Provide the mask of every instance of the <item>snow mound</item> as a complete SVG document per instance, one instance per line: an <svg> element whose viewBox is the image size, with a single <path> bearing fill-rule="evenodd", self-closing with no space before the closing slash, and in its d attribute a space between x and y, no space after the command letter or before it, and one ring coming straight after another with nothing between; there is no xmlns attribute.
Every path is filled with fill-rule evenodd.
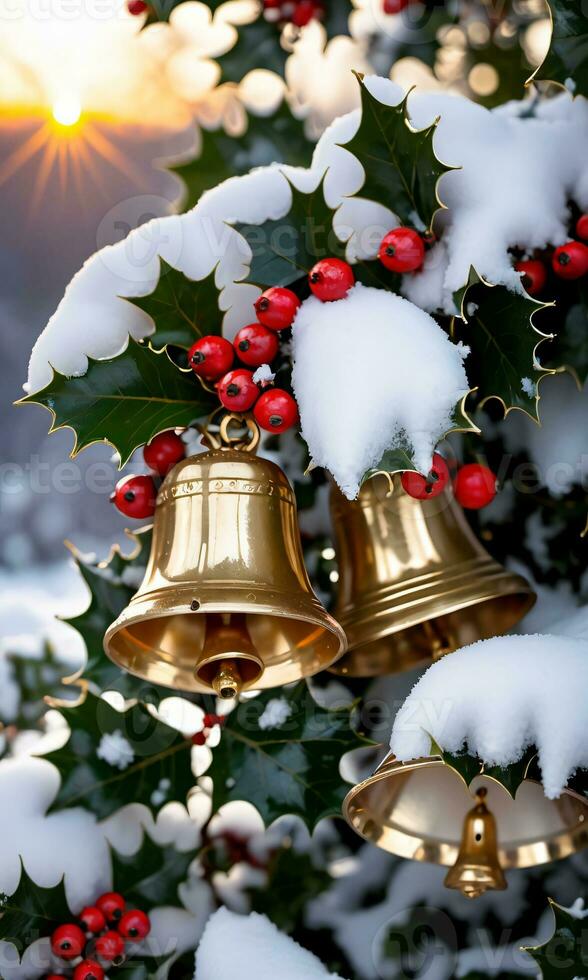
<svg viewBox="0 0 588 980"><path fill-rule="evenodd" d="M529 746L536 746L546 797L553 799L558 797L577 768L588 768L588 732L585 721L588 686L588 642L561 636L537 634L499 637L477 642L445 657L427 670L416 684L396 717L390 743L392 751L402 761L430 755L432 737L445 751L458 752L465 748L489 765L507 766L519 760Z"/></svg>
<svg viewBox="0 0 588 980"><path fill-rule="evenodd" d="M274 980L278 976L283 980L299 980L303 977L307 980L342 980L337 975L328 973L326 968L316 957L278 930L276 926L263 915L252 913L247 916L237 915L222 907L209 919L196 954L196 975L199 980L234 980L236 973L261 980ZM227 955L227 950L238 951L239 965L237 970L234 955Z"/></svg>
<svg viewBox="0 0 588 980"><path fill-rule="evenodd" d="M454 345L432 317L406 300L387 291L357 284L344 299L326 304L311 296L299 309L293 327L293 384L300 411L302 431L315 464L327 467L347 497L356 498L363 473L379 462L385 450L400 443L410 446L418 469L428 473L435 445L451 426L452 413L469 388L463 362L468 349Z"/></svg>

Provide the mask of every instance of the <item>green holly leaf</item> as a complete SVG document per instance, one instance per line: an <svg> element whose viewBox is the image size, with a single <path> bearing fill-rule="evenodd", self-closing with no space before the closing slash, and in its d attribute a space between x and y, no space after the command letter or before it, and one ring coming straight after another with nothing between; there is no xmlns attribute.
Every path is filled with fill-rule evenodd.
<svg viewBox="0 0 588 980"><path fill-rule="evenodd" d="M128 907L142 909L147 912L152 908L159 906L176 906L178 899L178 888L186 879L189 867L197 855L197 851L181 852L176 850L174 846L164 847L155 844L146 833L141 848L132 855L122 855L113 850L112 855L113 880L115 889L125 896Z"/></svg>
<svg viewBox="0 0 588 980"><path fill-rule="evenodd" d="M466 752L454 753L445 752L433 742L432 753L440 755L444 762L461 776L468 787L476 776L485 775L492 778L501 784L513 799L521 783L530 775L537 779L537 773L532 768L537 756L536 748L529 748L519 760L507 766L489 766L485 764L477 757Z"/></svg>
<svg viewBox="0 0 588 980"><path fill-rule="evenodd" d="M543 62L528 81L553 81L564 87L571 81L573 94L588 96L588 19L586 6L577 0L547 0L552 20L552 34L549 49Z"/></svg>
<svg viewBox="0 0 588 980"><path fill-rule="evenodd" d="M302 192L291 184L292 200L290 210L284 217L255 225L237 223L234 228L247 240L252 252L252 261L246 281L262 287L275 286L287 286L306 276L317 260L327 255L344 258L344 246L335 234L332 225L334 211L325 202L323 187L324 177L311 193Z"/></svg>
<svg viewBox="0 0 588 980"><path fill-rule="evenodd" d="M7 653L4 658L6 664L19 691L18 703L12 707L9 701L2 705L0 712L0 721L4 726L13 725L18 729L35 729L47 710L44 696L49 694L55 697L67 697L67 688L62 686L61 681L66 668L49 643L45 643L42 653L37 657L16 653Z"/></svg>
<svg viewBox="0 0 588 980"><path fill-rule="evenodd" d="M437 195L437 184L442 175L454 168L447 167L438 160L433 149L433 139L437 121L425 129L416 131L410 126L406 98L397 106L385 105L369 92L362 79L358 76L361 92L361 121L357 134L343 146L362 163L365 174L363 186L356 196L377 201L390 209L403 224L415 226L416 215L425 229L430 229L436 212L441 205Z"/></svg>
<svg viewBox="0 0 588 980"><path fill-rule="evenodd" d="M468 345L471 350L467 360L468 377L472 385L476 386L481 405L493 397L502 403L505 414L514 409L521 409L538 422L539 383L541 379L554 371L541 367L537 355L538 346L550 337L533 326L533 318L536 313L550 305L535 301L526 295L512 292L502 285L492 286L481 279L472 268L467 285L454 294L454 299L462 317L453 321L453 336Z"/></svg>
<svg viewBox="0 0 588 980"><path fill-rule="evenodd" d="M52 805L52 811L82 805L102 819L129 803L140 802L155 812L171 799L184 803L194 783L190 762L191 742L174 729L155 718L144 704L137 703L121 713L103 699L87 693L82 703L61 710L71 730L66 745L43 757L56 766L61 776L60 789ZM130 758L127 766L122 769L104 759L107 737L114 734L117 744L124 738ZM166 794L162 789L162 781L172 789Z"/></svg>
<svg viewBox="0 0 588 980"><path fill-rule="evenodd" d="M312 698L305 682L279 692L269 691L249 701L241 703L227 718L219 746L214 749L212 763L206 774L213 779L213 812L231 800L247 800L257 808L266 825L285 813L300 816L310 830L325 816L340 816L341 805L348 789L339 772L339 761L345 753L367 743L351 728L351 708L334 711L323 710ZM287 701L291 714L281 726L274 728L259 728L259 720L267 705L277 697Z"/></svg>
<svg viewBox="0 0 588 980"><path fill-rule="evenodd" d="M275 24L270 23L261 16L251 23L240 26L238 30L238 38L234 46L227 52L216 59L222 70L221 81L239 83L248 72L261 66L283 77L285 64L288 53L280 43L281 32Z"/></svg>
<svg viewBox="0 0 588 980"><path fill-rule="evenodd" d="M158 352L170 344L187 350L201 337L207 335L221 335L224 314L219 307L220 289L215 285L215 269L204 279L197 281L190 279L160 258L160 276L155 290L150 295L129 300L150 316L154 322L156 329L148 338L149 345Z"/></svg>
<svg viewBox="0 0 588 980"><path fill-rule="evenodd" d="M34 883L27 873L21 860L21 876L17 890L12 895L0 894L0 939L12 943L20 954L36 940L50 935L56 927L71 918L71 913L66 900L63 879L53 888L44 888Z"/></svg>
<svg viewBox="0 0 588 980"><path fill-rule="evenodd" d="M284 846L271 856L268 867L268 882L261 888L250 889L251 909L270 918L281 931L291 934L304 924L304 915L307 904L332 886L332 878L326 870L316 867L310 854L300 853L290 846Z"/></svg>
<svg viewBox="0 0 588 980"><path fill-rule="evenodd" d="M530 946L522 947L526 952L530 954L539 966L543 980L571 980L588 977L588 946L585 939L588 920L585 913L580 915L557 904L550 897L548 901L554 916L554 931L552 937L545 943L534 947Z"/></svg>
<svg viewBox="0 0 588 980"><path fill-rule="evenodd" d="M249 115L247 128L244 134L236 137L227 135L223 129L213 131L201 130L201 151L197 157L172 169L184 184L183 210L188 210L195 206L203 193L230 177L247 173L254 167L265 166L275 162L285 162L294 166L309 167L313 145L304 135L304 123L293 116L285 101L274 113L268 116Z"/></svg>
<svg viewBox="0 0 588 980"><path fill-rule="evenodd" d="M165 354L159 354L148 347L130 340L127 349L115 358L104 360L89 359L88 370L84 376L68 378L56 372L46 388L22 398L19 404L33 403L42 405L54 415L50 432L66 427L73 429L75 434L74 456L95 442L103 441L113 446L124 465L135 450L166 429L187 425L209 413L218 403L216 395L205 390L191 371L180 371Z"/></svg>

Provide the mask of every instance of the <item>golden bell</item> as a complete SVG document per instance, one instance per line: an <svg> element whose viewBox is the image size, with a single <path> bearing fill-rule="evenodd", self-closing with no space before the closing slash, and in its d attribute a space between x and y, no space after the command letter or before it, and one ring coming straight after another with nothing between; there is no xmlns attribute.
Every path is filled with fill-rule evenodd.
<svg viewBox="0 0 588 980"><path fill-rule="evenodd" d="M346 633L349 652L336 665L335 672L352 676L372 676L394 673L422 666L471 642L506 632L530 609L536 596L523 578L506 570L489 556L473 533L450 487L434 499L420 501L409 496L402 488L399 477L377 474L364 485L357 500L349 502L333 484L331 495L331 508L339 567L338 597L334 614Z"/></svg>
<svg viewBox="0 0 588 980"><path fill-rule="evenodd" d="M330 666L346 648L342 627L330 617L312 591L303 560L294 494L285 475L275 463L255 457L249 450L256 444L229 440L224 427L225 439L212 441L213 449L180 462L165 479L157 499L151 553L143 582L129 604L105 635L106 654L124 669L153 683L187 691L216 693L222 697L234 697L244 688L262 689L286 684Z"/></svg>
<svg viewBox="0 0 588 980"><path fill-rule="evenodd" d="M361 836L384 850L404 858L435 863L451 868L445 882L448 887L458 887L472 899L488 888L505 888L503 870L535 866L570 856L588 846L588 799L567 788L557 800L546 799L540 782L527 778L522 781L513 799L504 787L494 779L483 774L475 777L469 789L461 775L438 755L401 763L390 753L371 776L350 791L343 804L343 813L350 826ZM471 809L472 796L482 790L488 791L477 806Z"/></svg>
<svg viewBox="0 0 588 980"><path fill-rule="evenodd" d="M466 897L473 899L482 895L488 890L504 890L508 886L498 859L496 824L494 817L486 805L485 800L487 793L486 787L480 787L476 792L476 805L465 815L461 845L456 863L449 871L444 882L446 887L459 890Z"/></svg>

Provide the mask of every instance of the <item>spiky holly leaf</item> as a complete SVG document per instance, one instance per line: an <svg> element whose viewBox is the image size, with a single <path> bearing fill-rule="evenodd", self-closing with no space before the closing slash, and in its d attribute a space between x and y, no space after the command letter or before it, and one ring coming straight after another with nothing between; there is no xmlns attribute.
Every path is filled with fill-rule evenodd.
<svg viewBox="0 0 588 980"><path fill-rule="evenodd" d="M220 289L215 284L215 270L202 280L192 280L160 258L160 274L155 290L147 296L133 298L130 302L139 307L153 319L156 329L148 338L150 346L159 352L170 344L187 350L201 337L207 335L221 335L224 313L219 308Z"/></svg>
<svg viewBox="0 0 588 980"><path fill-rule="evenodd" d="M43 888L32 881L21 862L21 876L17 890L12 895L0 894L0 939L12 943L20 954L35 940L50 935L59 924L66 922L72 917L66 900L63 879L53 888Z"/></svg>
<svg viewBox="0 0 588 980"><path fill-rule="evenodd" d="M216 59L221 68L223 82L240 82L248 72L262 65L264 69L272 71L283 77L285 63L288 53L279 42L281 33L276 24L270 23L262 16L248 24L239 26L237 42L230 50Z"/></svg>
<svg viewBox="0 0 588 980"><path fill-rule="evenodd" d="M444 752L433 740L431 753L440 756L446 764L460 775L468 786L476 776L485 775L492 778L501 784L513 799L522 781L529 777L540 780L536 764L537 753L534 747L529 748L520 759L508 766L489 766L482 762L477 756L473 756L467 752L453 753Z"/></svg>
<svg viewBox="0 0 588 980"><path fill-rule="evenodd" d="M56 372L45 388L22 399L20 403L35 403L45 407L54 415L50 432L65 427L73 428L75 435L74 456L93 443L103 441L115 447L123 466L135 450L166 429L188 425L195 420L208 414L218 403L216 396L204 389L191 371L182 373L167 356L131 340L126 350L115 358L104 360L89 360L87 373L83 376L69 378Z"/></svg>
<svg viewBox="0 0 588 980"><path fill-rule="evenodd" d="M147 912L152 908L158 906L175 906L178 901L178 888L186 879L189 866L196 857L197 851L181 852L176 850L174 846L164 847L155 844L146 833L141 848L132 855L122 855L113 849L112 854L113 882L116 890L125 896L128 908L140 908Z"/></svg>
<svg viewBox="0 0 588 980"><path fill-rule="evenodd" d="M18 703L13 706L10 698L0 707L0 722L6 726L13 725L18 729L34 729L48 708L43 699L46 694L56 697L68 697L68 689L62 686L61 681L66 668L49 643L45 643L40 656L8 652L3 658L19 691Z"/></svg>
<svg viewBox="0 0 588 980"><path fill-rule="evenodd" d="M103 699L88 693L81 704L61 710L71 730L66 745L43 756L56 766L61 776L61 785L51 809L60 810L73 806L85 806L101 820L128 803L139 802L156 811L171 799L185 803L187 795L194 783L190 762L191 742L174 729L154 717L144 704L137 703L121 713ZM129 764L118 768L116 745L121 746L121 739L125 740L124 750ZM115 734L112 764L107 761L109 736ZM166 798L160 787L162 780L170 781L171 790Z"/></svg>
<svg viewBox="0 0 588 980"><path fill-rule="evenodd" d="M557 904L550 897L548 901L554 916L554 931L552 936L546 943L533 947L528 945L522 948L530 954L539 966L543 980L571 980L588 977L588 948L585 940L588 918L583 908L571 910Z"/></svg>
<svg viewBox="0 0 588 980"><path fill-rule="evenodd" d="M265 915L282 931L291 934L304 923L304 914L307 904L332 886L332 877L325 869L316 867L310 854L300 853L290 846L283 846L271 856L268 867L268 881L262 888L250 888L251 910Z"/></svg>
<svg viewBox="0 0 588 980"><path fill-rule="evenodd" d="M436 210L441 206L437 195L437 184L442 175L452 169L438 160L433 149L433 138L437 122L422 130L414 131L409 122L407 103L408 96L397 106L385 105L370 93L363 80L358 76L361 92L361 121L356 135L343 146L356 157L362 165L365 173L365 181L356 196L379 202L389 208L403 224L414 225L416 215L424 228L430 230Z"/></svg>
<svg viewBox="0 0 588 980"><path fill-rule="evenodd" d="M585 5L576 0L548 0L552 23L552 34L549 48L545 59L530 79L536 82L553 81L566 87L571 81L573 94L588 96L588 13Z"/></svg>
<svg viewBox="0 0 588 980"><path fill-rule="evenodd" d="M317 260L326 256L344 257L344 246L334 233L332 225L334 211L324 202L324 177L311 193L303 193L291 184L292 202L288 213L283 217L256 225L237 223L234 227L247 241L252 251L252 259L247 281L261 287L273 286L288 286L307 275Z"/></svg>
<svg viewBox="0 0 588 980"><path fill-rule="evenodd" d="M267 826L280 815L297 814L311 830L323 817L340 815L341 805L348 788L339 773L339 761L345 753L366 743L351 727L351 708L334 711L323 710L312 698L305 682L279 692L269 691L250 701L241 704L227 717L219 746L214 749L212 763L206 774L213 779L213 812L231 800L246 800L256 807ZM277 697L286 701L291 712L282 726L260 729L259 720L269 702Z"/></svg>
<svg viewBox="0 0 588 980"><path fill-rule="evenodd" d="M540 366L537 354L538 346L550 337L533 326L533 316L548 305L534 300L523 294L512 292L502 285L493 286L483 281L472 268L466 285L453 295L461 317L454 320L452 330L454 338L461 340L471 348L467 361L468 379L476 387L481 404L492 398L501 401L505 414L514 409L523 410L538 422L538 385L541 378L553 372Z"/></svg>
<svg viewBox="0 0 588 980"><path fill-rule="evenodd" d="M293 116L287 103L283 103L274 113L268 116L249 116L247 128L242 136L230 136L222 129L213 131L201 130L201 150L198 156L188 162L171 168L183 182L185 190L182 206L185 211L195 206L204 191L216 186L229 177L247 173L254 167L265 166L275 162L286 162L291 165L305 167L309 165L312 154L313 144L304 136L304 123Z"/></svg>

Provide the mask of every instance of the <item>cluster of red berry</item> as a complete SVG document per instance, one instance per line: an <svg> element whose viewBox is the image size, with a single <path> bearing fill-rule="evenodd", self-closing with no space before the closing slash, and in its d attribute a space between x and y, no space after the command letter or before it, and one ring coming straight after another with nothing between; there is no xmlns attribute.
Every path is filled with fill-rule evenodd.
<svg viewBox="0 0 588 980"><path fill-rule="evenodd" d="M588 247L584 242L588 241L588 214L582 214L576 222L575 231L578 240L574 239L554 249L551 255L551 268L557 277L567 280L577 280L588 274ZM516 262L514 268L522 274L522 282L528 294L533 296L542 292L547 282L548 268L544 261L540 259L529 259Z"/></svg>
<svg viewBox="0 0 588 980"><path fill-rule="evenodd" d="M481 464L471 463L459 467L453 481L453 489L456 500L463 508L476 510L488 506L496 495L497 487L497 478L489 468ZM412 471L407 471L402 474L401 481L403 488L408 495L419 500L431 499L441 494L451 479L450 470L444 458L435 452L429 473L425 476Z"/></svg>
<svg viewBox="0 0 588 980"><path fill-rule="evenodd" d="M289 22L299 28L306 26L311 20L324 18L325 12L324 4L318 0L263 0L263 15L267 22L276 23L280 28Z"/></svg>
<svg viewBox="0 0 588 980"><path fill-rule="evenodd" d="M154 514L158 487L155 477L148 475L130 475L121 479L117 484L110 498L119 511L128 517L143 519L150 517ZM143 449L144 460L156 477L163 478L185 455L185 443L172 429L155 436Z"/></svg>
<svg viewBox="0 0 588 980"><path fill-rule="evenodd" d="M197 746L203 746L205 745L212 730L216 726L222 726L225 720L224 716L213 714L205 714L203 720L203 725L202 729L191 736L192 743Z"/></svg>
<svg viewBox="0 0 588 980"><path fill-rule="evenodd" d="M100 896L94 906L85 907L78 917L79 923L66 923L56 928L51 937L51 951L73 970L73 980L104 980L105 969L114 966L119 966L124 962L126 942L134 943L147 937L151 928L150 919L142 910L136 909L126 911L126 901L119 893L109 892ZM48 974L45 980L63 980L63 974Z"/></svg>

